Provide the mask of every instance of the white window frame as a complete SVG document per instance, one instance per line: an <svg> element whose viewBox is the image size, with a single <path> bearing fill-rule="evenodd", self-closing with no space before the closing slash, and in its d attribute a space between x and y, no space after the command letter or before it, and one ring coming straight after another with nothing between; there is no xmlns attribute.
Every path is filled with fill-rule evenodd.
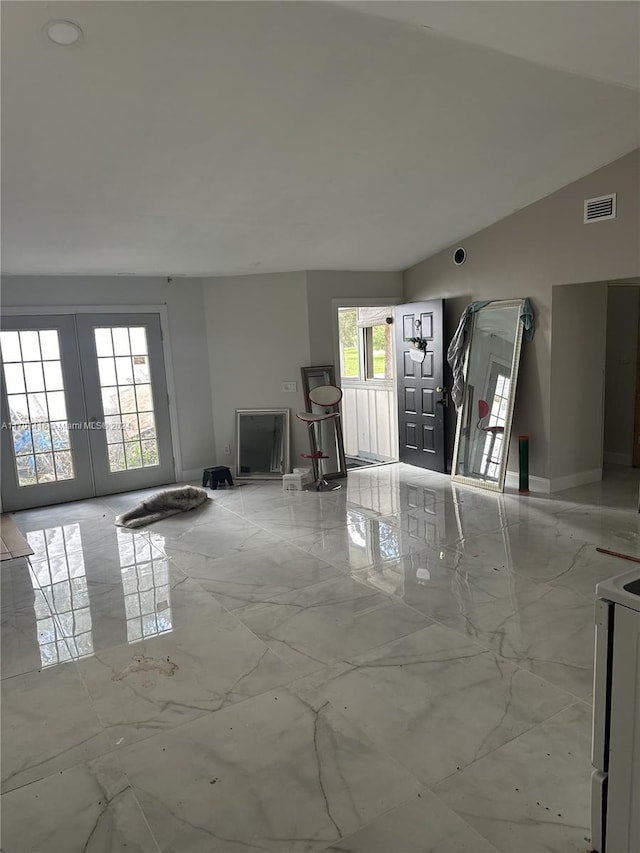
<svg viewBox="0 0 640 853"><path fill-rule="evenodd" d="M366 331L374 326L369 326L358 329L359 337L359 378L343 377L341 373L342 365L340 347L339 323L338 318L340 308L346 308L394 306L402 303L402 297L396 297L357 299L332 299L332 306L334 341L334 362L336 366L336 377L338 384L342 387L374 387L387 388L396 386L395 375L392 379L367 378L366 372L367 368L366 349Z"/></svg>

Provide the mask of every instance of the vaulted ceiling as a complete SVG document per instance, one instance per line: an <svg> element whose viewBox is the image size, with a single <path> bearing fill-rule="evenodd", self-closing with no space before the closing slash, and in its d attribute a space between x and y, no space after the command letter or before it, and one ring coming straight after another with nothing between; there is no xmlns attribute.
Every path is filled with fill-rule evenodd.
<svg viewBox="0 0 640 853"><path fill-rule="evenodd" d="M209 275L306 269L401 269L640 146L639 9L637 2L237 2L142 1L6 2L2 2L3 270L15 273L43 273ZM81 43L65 48L48 41L43 26L52 19L72 19L85 33Z"/></svg>

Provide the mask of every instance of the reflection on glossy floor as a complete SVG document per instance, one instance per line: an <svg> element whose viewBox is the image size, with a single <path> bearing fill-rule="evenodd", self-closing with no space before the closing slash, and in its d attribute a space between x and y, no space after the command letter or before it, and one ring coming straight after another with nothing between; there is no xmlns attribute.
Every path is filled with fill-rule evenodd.
<svg viewBox="0 0 640 853"><path fill-rule="evenodd" d="M131 494L14 514L35 555L2 565L3 762L3 853L121 850L172 853L256 851L360 851L368 853L588 851L589 764L593 597L595 582L625 570L625 564L595 552L597 545L640 555L636 472L611 473L604 482L549 497L500 496L451 485L449 478L399 464L351 472L343 490L327 494L287 493L269 482L213 492L205 506L134 533L113 527L113 518L138 499Z"/></svg>

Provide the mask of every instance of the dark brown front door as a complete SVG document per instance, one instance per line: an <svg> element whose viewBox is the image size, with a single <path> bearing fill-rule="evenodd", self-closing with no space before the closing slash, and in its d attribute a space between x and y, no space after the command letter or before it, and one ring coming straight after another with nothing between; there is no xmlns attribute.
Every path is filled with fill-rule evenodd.
<svg viewBox="0 0 640 853"><path fill-rule="evenodd" d="M439 472L446 472L445 447L445 421L446 393L443 389L444 381L444 350L443 299L399 305L395 310L395 332L397 375L399 453L400 461ZM412 345L407 340L418 336L427 341L427 349L422 362L413 360L411 356Z"/></svg>

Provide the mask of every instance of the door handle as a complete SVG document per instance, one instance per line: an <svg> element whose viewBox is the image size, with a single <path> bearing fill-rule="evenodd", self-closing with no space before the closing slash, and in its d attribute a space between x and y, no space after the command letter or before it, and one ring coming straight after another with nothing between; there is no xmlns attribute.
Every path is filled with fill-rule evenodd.
<svg viewBox="0 0 640 853"><path fill-rule="evenodd" d="M448 392L447 387L437 386L435 390L443 395L442 398L436 401L437 404L443 406L448 407Z"/></svg>

